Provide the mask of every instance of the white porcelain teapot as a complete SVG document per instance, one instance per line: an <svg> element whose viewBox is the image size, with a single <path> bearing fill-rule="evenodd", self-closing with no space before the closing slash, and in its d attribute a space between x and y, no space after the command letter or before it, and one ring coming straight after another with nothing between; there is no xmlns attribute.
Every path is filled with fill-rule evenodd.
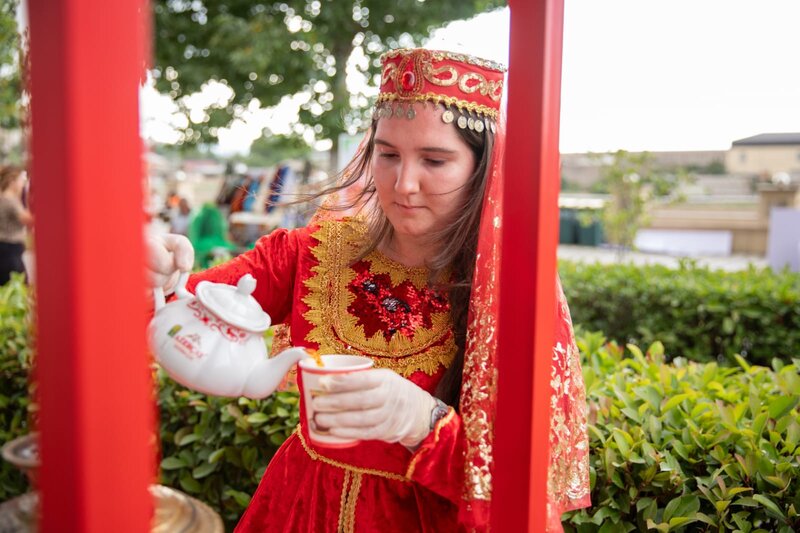
<svg viewBox="0 0 800 533"><path fill-rule="evenodd" d="M290 367L309 354L301 348L291 348L271 359L267 356L263 333L271 324L271 319L252 296L256 283L252 275L246 274L240 278L236 286L206 281L197 284L195 297L185 288L189 273L181 273L176 291L178 300L166 303L162 288L154 288L155 314L149 326L148 336L151 348L157 360L169 375L178 382L192 389L217 396L263 398L273 393Z"/></svg>

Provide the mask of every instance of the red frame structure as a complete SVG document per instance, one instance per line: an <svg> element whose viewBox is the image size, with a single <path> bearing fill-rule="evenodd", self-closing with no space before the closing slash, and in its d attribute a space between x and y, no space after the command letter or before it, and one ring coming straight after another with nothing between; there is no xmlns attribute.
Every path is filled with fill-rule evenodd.
<svg viewBox="0 0 800 533"><path fill-rule="evenodd" d="M146 489L155 473L152 391L146 359L142 229L142 147L138 131L138 88L144 56L147 0L29 0L31 41L32 175L35 182L38 339L37 362L41 409L41 452L44 466L40 476L43 515L40 530L46 533L142 532L149 530L153 503ZM493 531L544 531L546 515L550 353L553 341L558 207L558 155L563 0L511 0L511 54L509 76L503 262L500 305L498 411L494 456L496 461L492 521Z"/></svg>
<svg viewBox="0 0 800 533"><path fill-rule="evenodd" d="M498 322L498 394L494 457L495 462L492 525L494 531L525 531L540 532L545 530L550 422L550 377L556 303L555 281L558 219L560 94L563 21L563 0L511 0L510 61L508 79L508 113L500 292L500 314Z"/></svg>
<svg viewBox="0 0 800 533"><path fill-rule="evenodd" d="M29 0L31 48L32 178L36 219L37 373L39 390L42 469L40 476L43 532L76 533L138 532L149 531L153 504L146 488L155 475L154 410L145 339L145 282L143 264L142 144L139 135L138 90L142 70L144 31L140 18L146 5L144 0Z"/></svg>

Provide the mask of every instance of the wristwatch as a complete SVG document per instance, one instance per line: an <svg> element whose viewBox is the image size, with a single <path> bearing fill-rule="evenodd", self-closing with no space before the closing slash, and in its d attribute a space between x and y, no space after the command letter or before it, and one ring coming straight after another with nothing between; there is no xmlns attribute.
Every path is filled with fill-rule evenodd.
<svg viewBox="0 0 800 533"><path fill-rule="evenodd" d="M435 427L439 420L446 416L450 409L450 407L441 400L437 398L435 398L436 403L432 410L431 415L430 430L433 431Z"/></svg>

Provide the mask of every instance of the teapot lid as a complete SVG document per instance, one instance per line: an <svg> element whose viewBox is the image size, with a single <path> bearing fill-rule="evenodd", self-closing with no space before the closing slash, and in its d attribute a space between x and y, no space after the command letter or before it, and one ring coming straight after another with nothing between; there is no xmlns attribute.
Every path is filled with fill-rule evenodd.
<svg viewBox="0 0 800 533"><path fill-rule="evenodd" d="M202 281L196 287L196 296L207 309L224 321L238 328L253 332L263 332L270 326L271 320L268 314L264 312L262 308L252 295L256 285L256 279L250 274L246 274L239 279L235 287L227 284Z"/></svg>

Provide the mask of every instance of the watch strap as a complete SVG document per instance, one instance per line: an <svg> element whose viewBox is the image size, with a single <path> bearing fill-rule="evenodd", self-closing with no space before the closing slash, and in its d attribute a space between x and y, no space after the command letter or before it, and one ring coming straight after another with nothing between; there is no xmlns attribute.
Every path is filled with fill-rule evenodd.
<svg viewBox="0 0 800 533"><path fill-rule="evenodd" d="M430 430L433 431L435 427L439 420L446 416L450 409L448 405L441 400L437 398L435 398L436 403L431 412Z"/></svg>

